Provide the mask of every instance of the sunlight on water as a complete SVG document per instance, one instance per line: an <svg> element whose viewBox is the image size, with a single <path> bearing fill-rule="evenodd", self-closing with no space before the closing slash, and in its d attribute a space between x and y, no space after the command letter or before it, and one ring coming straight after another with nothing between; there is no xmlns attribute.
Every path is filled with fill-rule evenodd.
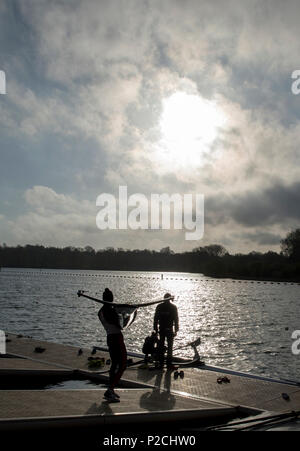
<svg viewBox="0 0 300 451"><path fill-rule="evenodd" d="M227 367L237 370L299 380L300 358L291 353L291 332L300 329L298 308L300 285L211 279L198 274L174 273L163 273L145 272L120 272L3 269L0 273L0 328L8 332L22 333L36 338L84 347L96 345L106 346L106 338L97 316L99 305L84 298L78 298L76 294L79 289L88 290L90 295L101 297L104 287L108 287L114 292L115 302L129 303L146 302L162 298L167 291L175 296L175 302L179 310L180 330L175 340L174 348L180 348L174 354L187 357L192 357L191 347L182 349L183 345L200 337L202 341L199 349L201 356L209 364ZM155 306L138 309L138 315L134 324L124 333L128 350L140 352L145 338L152 331Z"/></svg>

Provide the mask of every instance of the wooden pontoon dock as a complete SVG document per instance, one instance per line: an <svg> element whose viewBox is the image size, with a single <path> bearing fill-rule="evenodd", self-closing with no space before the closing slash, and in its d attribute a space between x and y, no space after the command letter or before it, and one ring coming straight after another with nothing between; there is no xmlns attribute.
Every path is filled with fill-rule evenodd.
<svg viewBox="0 0 300 451"><path fill-rule="evenodd" d="M288 383L206 366L184 369L185 377L175 379L172 372L146 369L141 364L128 367L123 375L118 391L121 397L121 403L108 403L103 397L105 386L87 389L53 389L49 390L24 387L27 380L33 384L36 380L43 385L43 380L59 380L84 379L101 383L107 382L109 365L107 365L108 353L103 350L94 351L93 356L103 358L105 363L102 368L90 369L88 363L93 349L82 349L82 353L77 347L42 341L14 334L7 334L6 353L0 359L0 378L2 385L0 395L0 432L18 431L53 430L72 428L97 428L101 431L134 429L146 430L156 424L169 430L201 427L254 415L261 416L300 410L300 386L296 383ZM220 384L220 376L228 376L228 381Z"/></svg>

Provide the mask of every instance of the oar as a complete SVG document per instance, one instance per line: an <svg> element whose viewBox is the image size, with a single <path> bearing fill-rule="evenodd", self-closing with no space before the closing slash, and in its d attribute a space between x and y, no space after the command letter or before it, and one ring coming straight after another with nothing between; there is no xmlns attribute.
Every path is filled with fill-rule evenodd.
<svg viewBox="0 0 300 451"><path fill-rule="evenodd" d="M199 346L201 344L201 340L199 336L195 341L187 343L187 344L181 346L176 348L177 349L173 349L175 350L173 351L185 348L189 346L194 347L192 348Z"/></svg>
<svg viewBox="0 0 300 451"><path fill-rule="evenodd" d="M113 303L114 306L121 307L128 307L133 309L136 308L144 307L156 304L163 302L167 300L174 300L173 296L167 298L149 302L145 303L127 304L129 303ZM77 294L79 298L81 296L99 303L112 305L112 303L110 302L99 299L85 294L84 290L78 290Z"/></svg>

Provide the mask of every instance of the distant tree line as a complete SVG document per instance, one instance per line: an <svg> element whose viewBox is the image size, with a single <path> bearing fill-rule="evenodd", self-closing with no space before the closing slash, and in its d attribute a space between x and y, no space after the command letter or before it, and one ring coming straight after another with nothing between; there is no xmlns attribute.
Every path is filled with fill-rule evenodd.
<svg viewBox="0 0 300 451"><path fill-rule="evenodd" d="M207 276L275 280L300 281L300 229L296 229L288 234L286 238L281 241L281 253L270 251L266 253L254 252L247 254L240 254L230 255L223 246L216 244L196 248L189 252L175 253L168 246L159 251L147 250L128 250L110 247L97 251L90 246L84 248L70 247L59 248L55 247L45 247L41 245L30 245L11 247L4 244L0 245L0 266L5 267L74 269L97 270L169 271L202 273Z"/></svg>

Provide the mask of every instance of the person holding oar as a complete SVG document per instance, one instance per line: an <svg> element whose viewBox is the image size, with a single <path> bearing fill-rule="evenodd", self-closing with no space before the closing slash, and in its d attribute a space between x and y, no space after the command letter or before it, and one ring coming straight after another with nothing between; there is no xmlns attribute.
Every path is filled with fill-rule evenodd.
<svg viewBox="0 0 300 451"><path fill-rule="evenodd" d="M120 402L120 397L114 390L126 368L127 360L127 352L118 315L113 305L108 304L104 304L102 308L98 311L98 316L107 334L107 343L111 360L111 365L109 373L109 386L107 390L104 394L105 399L110 402ZM103 294L103 301L113 303L113 294L107 287Z"/></svg>

